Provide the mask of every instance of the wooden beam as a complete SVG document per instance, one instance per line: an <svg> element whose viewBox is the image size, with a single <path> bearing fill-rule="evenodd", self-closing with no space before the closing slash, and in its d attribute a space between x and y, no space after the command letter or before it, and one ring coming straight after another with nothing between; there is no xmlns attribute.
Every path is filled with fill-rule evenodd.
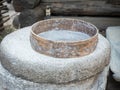
<svg viewBox="0 0 120 90"><path fill-rule="evenodd" d="M104 16L102 15L107 16L120 16L120 5L115 5L109 4L104 1L86 1L81 2L72 2L56 3L41 3L40 5L44 10L45 8L48 4L51 8L51 11L53 15L91 15L102 16L100 15Z"/></svg>
<svg viewBox="0 0 120 90"><path fill-rule="evenodd" d="M120 0L107 0L107 4L108 3L116 5L120 5Z"/></svg>

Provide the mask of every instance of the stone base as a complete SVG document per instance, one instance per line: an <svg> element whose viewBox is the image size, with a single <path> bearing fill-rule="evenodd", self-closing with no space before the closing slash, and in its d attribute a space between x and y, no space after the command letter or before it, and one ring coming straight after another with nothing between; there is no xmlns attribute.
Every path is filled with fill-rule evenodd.
<svg viewBox="0 0 120 90"><path fill-rule="evenodd" d="M77 81L69 83L64 84L60 84L44 83L36 83L25 80L18 77L16 77L11 74L5 69L2 66L0 62L0 90L105 90L107 78L106 79L108 71L108 67L107 66L103 72L96 75L88 79L81 81Z"/></svg>
<svg viewBox="0 0 120 90"><path fill-rule="evenodd" d="M108 68L110 53L110 46L108 41L101 35L99 35L99 38L97 46L94 52L90 54L83 57L73 58L55 58L41 54L38 53L31 48L30 41L30 33L31 27L28 27L21 29L10 34L5 37L1 43L0 48L0 90L105 90L107 78Z"/></svg>

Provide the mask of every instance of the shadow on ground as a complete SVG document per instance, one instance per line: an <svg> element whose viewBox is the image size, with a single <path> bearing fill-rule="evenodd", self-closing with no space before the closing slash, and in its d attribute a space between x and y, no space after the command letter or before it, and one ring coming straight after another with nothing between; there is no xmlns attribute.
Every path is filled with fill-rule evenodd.
<svg viewBox="0 0 120 90"><path fill-rule="evenodd" d="M113 74L110 70L108 78L107 89L105 90L120 90L120 82L115 81L112 76L112 74Z"/></svg>

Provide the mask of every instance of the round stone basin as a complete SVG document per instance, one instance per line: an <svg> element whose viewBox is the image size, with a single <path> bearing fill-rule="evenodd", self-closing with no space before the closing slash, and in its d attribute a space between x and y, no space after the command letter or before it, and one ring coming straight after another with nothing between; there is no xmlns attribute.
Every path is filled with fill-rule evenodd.
<svg viewBox="0 0 120 90"><path fill-rule="evenodd" d="M43 54L54 57L59 58L68 58L79 57L87 55L91 53L95 50L98 40L98 29L92 24L81 20L73 19L60 18L58 19L51 19L40 21L34 24L32 27L30 38L31 45L34 50L42 54Z"/></svg>

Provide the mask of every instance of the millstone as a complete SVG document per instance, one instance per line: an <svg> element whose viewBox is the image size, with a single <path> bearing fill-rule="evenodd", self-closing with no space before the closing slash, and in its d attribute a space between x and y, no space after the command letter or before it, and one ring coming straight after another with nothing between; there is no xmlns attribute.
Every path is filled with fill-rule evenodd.
<svg viewBox="0 0 120 90"><path fill-rule="evenodd" d="M64 18L55 19L49 19L37 22L33 25L32 24L32 28L30 38L31 45L33 49L41 54L43 54L58 58L72 58L85 56L91 53L95 50L98 40L98 29L92 24L91 23L76 19ZM42 37L41 35L42 33Z"/></svg>
<svg viewBox="0 0 120 90"><path fill-rule="evenodd" d="M59 84L43 83L36 83L32 82L19 78L16 77L11 74L1 66L1 63L0 65L0 90L105 90L107 78L105 77L107 77L108 67L106 67L104 71L100 74L97 74L97 75L86 80L76 82L64 84Z"/></svg>
<svg viewBox="0 0 120 90"><path fill-rule="evenodd" d="M4 88L9 88L9 90L15 90L13 89L22 90L33 90L34 87L34 90L48 90L46 89L53 90L100 90L104 90L105 88L107 77L107 73L108 69L107 67L109 63L110 51L110 46L108 41L101 35L98 36L99 40L96 48L94 52L88 55L83 57L73 58L56 58L48 56L38 53L31 48L30 41L29 39L31 27L28 27L21 29L10 34L5 37L1 43L0 50L0 54L1 62L2 66L0 66L0 85L2 89L0 90L4 90Z"/></svg>

